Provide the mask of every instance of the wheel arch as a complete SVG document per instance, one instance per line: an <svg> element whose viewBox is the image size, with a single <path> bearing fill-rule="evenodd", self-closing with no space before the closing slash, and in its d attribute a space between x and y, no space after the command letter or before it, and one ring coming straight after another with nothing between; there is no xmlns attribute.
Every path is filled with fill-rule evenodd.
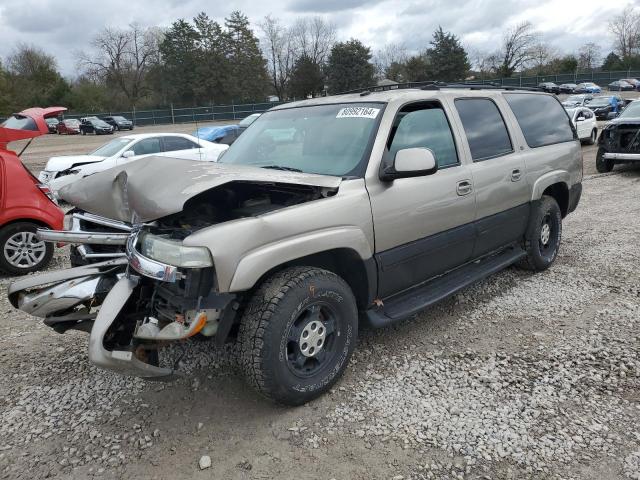
<svg viewBox="0 0 640 480"><path fill-rule="evenodd" d="M532 201L538 200L544 195L550 196L556 200L561 210L563 219L568 214L569 206L569 182L570 176L568 172L564 171L553 171L541 176L535 183L533 187L532 197Z"/></svg>
<svg viewBox="0 0 640 480"><path fill-rule="evenodd" d="M235 292L250 291L260 284L268 277L281 270L294 266L309 266L324 269L332 272L341 277L350 287L355 297L360 310L366 309L373 301L377 292L377 269L373 255L366 255L352 247L340 246L291 257L275 265L265 265L263 256L248 256L241 260L231 282L229 292Z"/></svg>
<svg viewBox="0 0 640 480"><path fill-rule="evenodd" d="M549 196L555 199L559 206L561 211L562 217L563 219L568 214L569 208L569 190L567 184L563 182L559 182L549 186L543 191L542 196Z"/></svg>

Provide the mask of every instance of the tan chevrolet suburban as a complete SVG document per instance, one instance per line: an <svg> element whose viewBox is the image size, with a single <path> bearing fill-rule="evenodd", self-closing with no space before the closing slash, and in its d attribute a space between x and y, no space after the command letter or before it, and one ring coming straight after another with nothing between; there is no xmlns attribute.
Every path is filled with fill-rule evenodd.
<svg viewBox="0 0 640 480"><path fill-rule="evenodd" d="M580 143L567 115L555 96L530 91L426 84L422 87L360 92L281 105L265 113L246 130L217 163L177 161L155 156L93 175L63 189L59 195L77 208L70 218L70 231L39 231L41 239L71 243L94 263L16 281L8 289L12 305L41 318L58 332L75 329L89 331L89 359L100 367L149 378L165 378L177 373L172 365L163 365L158 348L195 335L212 338L212 348L237 340L247 380L266 397L288 405L302 404L326 392L342 374L356 345L359 321L381 328L408 317L490 274L515 264L533 271L545 270L554 262L560 245L563 218L575 209L581 196L582 162Z"/></svg>

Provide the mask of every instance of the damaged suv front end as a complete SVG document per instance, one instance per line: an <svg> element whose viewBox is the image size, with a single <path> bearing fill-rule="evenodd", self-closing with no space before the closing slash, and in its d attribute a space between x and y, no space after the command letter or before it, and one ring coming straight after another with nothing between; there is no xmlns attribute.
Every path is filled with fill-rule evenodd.
<svg viewBox="0 0 640 480"><path fill-rule="evenodd" d="M596 158L596 166L598 171L602 173L611 171L615 164L634 162L640 161L640 101L633 101L626 107L618 117L606 124L601 133L598 140L598 150Z"/></svg>
<svg viewBox="0 0 640 480"><path fill-rule="evenodd" d="M168 378L177 373L173 366L161 366L158 350L169 343L186 339L197 334L215 338L216 346L223 345L235 323L239 305L238 293L229 292L235 265L228 263L229 257L240 257L242 252L253 251L257 245L291 235L299 227L271 226L263 215L335 196L341 178L218 164L190 163L191 169L184 173L185 161L151 158L130 165L120 171L115 169L84 179L63 192L67 201L96 213L76 209L70 214L65 231L40 230L38 235L45 240L71 244L74 253L81 252L83 262L95 262L14 282L9 289L10 302L17 308L38 317L59 333L72 329L90 332L89 359L98 366L125 374L157 379ZM182 182L176 181L170 189L153 189L148 182L149 164L166 172L174 168L182 170ZM228 249L238 251L214 261L216 239ZM275 221L289 223L295 216L271 216ZM357 194L366 206L366 191ZM262 239L254 234L262 227ZM357 209L352 213L364 217ZM327 221L318 216L319 224Z"/></svg>

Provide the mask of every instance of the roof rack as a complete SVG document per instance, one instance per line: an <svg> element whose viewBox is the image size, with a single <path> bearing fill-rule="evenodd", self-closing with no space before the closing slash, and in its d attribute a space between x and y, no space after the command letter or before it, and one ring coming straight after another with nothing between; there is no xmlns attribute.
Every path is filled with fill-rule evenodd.
<svg viewBox="0 0 640 480"><path fill-rule="evenodd" d="M416 82L400 83L391 85L373 86L361 88L335 94L335 95L350 94L354 94L359 93L362 97L371 94L369 93L404 89L438 90L445 88L452 88L476 90L507 90L536 91L542 91L542 89L535 87L506 86L495 83L451 83L435 81L426 81L422 82Z"/></svg>

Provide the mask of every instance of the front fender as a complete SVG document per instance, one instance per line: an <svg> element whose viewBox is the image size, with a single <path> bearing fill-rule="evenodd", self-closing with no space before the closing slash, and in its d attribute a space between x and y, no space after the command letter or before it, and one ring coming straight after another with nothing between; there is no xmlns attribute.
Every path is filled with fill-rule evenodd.
<svg viewBox="0 0 640 480"><path fill-rule="evenodd" d="M351 226L342 226L310 232L265 245L247 253L238 263L229 288L229 292L239 292L251 289L264 274L275 267L300 258L325 251L341 248L345 248L355 251L363 261L372 257L373 253L365 234L361 229Z"/></svg>
<svg viewBox="0 0 640 480"><path fill-rule="evenodd" d="M546 189L550 186L557 183L563 183L569 190L570 182L570 175L568 171L562 170L556 170L544 174L536 180L533 186L531 201L539 200Z"/></svg>

